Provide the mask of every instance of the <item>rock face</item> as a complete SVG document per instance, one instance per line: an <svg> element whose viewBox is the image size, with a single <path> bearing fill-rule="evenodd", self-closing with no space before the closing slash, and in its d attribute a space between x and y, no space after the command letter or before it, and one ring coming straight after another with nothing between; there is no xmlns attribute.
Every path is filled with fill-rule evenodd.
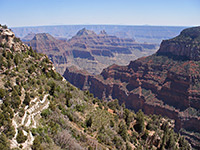
<svg viewBox="0 0 200 150"><path fill-rule="evenodd" d="M121 39L115 36L108 35L104 30L99 33L101 34L97 34L94 32L84 28L76 33L77 34L67 41L55 39L54 37L49 34L45 33L36 34L32 40L26 43L34 49L41 53L45 53L51 60L55 64L56 69L59 73L64 74L65 68L73 65L79 68L84 69L93 74L97 74L101 72L104 68L114 63L126 65L132 60L144 55L151 54L157 49L157 44L152 44L138 43L131 39Z"/></svg>
<svg viewBox="0 0 200 150"><path fill-rule="evenodd" d="M175 57L181 58L187 60L194 60L199 61L200 59L200 27L193 27L195 28L191 28L183 30L180 35L170 40L166 40L162 42L161 46L158 52L158 54L165 55L169 55Z"/></svg>
<svg viewBox="0 0 200 150"><path fill-rule="evenodd" d="M200 132L200 119L199 115L200 103L200 66L199 68L200 61L198 60L199 56L199 47L200 43L199 39L200 35L199 31L200 27L190 28L185 30L178 36L173 39L167 40L162 43L158 52L150 56L141 58L130 62L130 64L126 66L113 65L103 70L101 74L96 76L87 74L70 68L65 71L64 77L73 84L82 89L86 89L93 93L98 98L118 99L121 104L125 103L127 107L136 111L141 109L148 114L159 114L166 116L175 120L175 126L177 131L181 130L182 128L186 130L185 132ZM193 146L200 148L198 140L193 139L190 141L194 140ZM189 134L187 134L189 138L194 138ZM178 46L173 44L175 40Z"/></svg>
<svg viewBox="0 0 200 150"><path fill-rule="evenodd" d="M11 30L6 28L6 27L3 28L2 26L0 29L0 38L1 44L4 48L5 47L6 50L11 49L14 51L25 51L25 50L27 46L21 42L19 38L16 38L14 34Z"/></svg>

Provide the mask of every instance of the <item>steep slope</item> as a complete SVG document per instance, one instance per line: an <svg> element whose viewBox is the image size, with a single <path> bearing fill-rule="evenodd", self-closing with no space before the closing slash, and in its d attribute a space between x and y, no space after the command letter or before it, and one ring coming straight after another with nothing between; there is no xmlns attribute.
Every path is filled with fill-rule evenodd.
<svg viewBox="0 0 200 150"><path fill-rule="evenodd" d="M77 34L67 41L58 40L54 38L48 34L42 33L44 34L36 34L34 38L30 41L26 43L34 49L35 49L39 52L46 54L51 60L54 64L57 71L61 74L63 74L66 68L74 65L75 66L81 69L87 70L89 72L93 74L97 74L101 72L105 68L112 64L116 63L117 64L121 64L125 65L129 63L129 61L145 55L151 54L156 51L157 46L156 44L152 44L138 43L131 39L121 39L115 36L108 35L105 31L101 31L99 35L94 32L84 28L76 33Z"/></svg>
<svg viewBox="0 0 200 150"><path fill-rule="evenodd" d="M200 138L199 134L200 128L200 87L199 89L200 81L200 64L199 60L200 40L200 27L196 27L183 30L179 36L169 40L163 41L158 52L150 56L141 58L131 62L126 66L113 65L103 70L101 74L97 76L95 76L78 71L72 68L65 69L64 77L70 82L81 89L85 89L90 91L98 98L118 99L120 103L125 103L127 107L136 111L142 109L147 114L159 114L166 116L175 120L175 129L188 137L195 148L200 148Z"/></svg>
<svg viewBox="0 0 200 150"><path fill-rule="evenodd" d="M167 40L163 41L159 50L157 53L161 55L167 55L173 57L174 57L177 59L190 60L199 61L200 59L200 28L198 27L193 28L187 29L182 31L180 35L170 40Z"/></svg>
<svg viewBox="0 0 200 150"><path fill-rule="evenodd" d="M178 134L174 133L173 128L174 124L172 120L158 116L146 116L140 111L136 114L125 108L125 106L119 106L116 100L108 103L100 101L87 91L85 92L81 91L70 84L57 73L56 73L52 64L46 55L34 52L31 48L22 43L6 26L0 26L0 109L0 149L4 150L15 149L35 150L44 149L95 149L152 149L177 148L190 149L190 146L186 140Z"/></svg>

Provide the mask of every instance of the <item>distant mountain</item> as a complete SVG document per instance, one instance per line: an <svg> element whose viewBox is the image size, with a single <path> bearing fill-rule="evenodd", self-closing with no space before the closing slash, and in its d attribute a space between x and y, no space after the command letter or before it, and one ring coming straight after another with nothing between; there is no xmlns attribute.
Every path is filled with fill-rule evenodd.
<svg viewBox="0 0 200 150"><path fill-rule="evenodd" d="M27 42L33 39L35 35L35 33L30 33L28 34L24 37L23 37L22 41L25 42Z"/></svg>
<svg viewBox="0 0 200 150"><path fill-rule="evenodd" d="M40 33L36 34L32 40L26 43L34 49L35 49L39 52L46 54L51 60L55 64L56 69L59 73L63 74L66 68L74 65L75 66L81 69L83 69L93 74L99 74L103 69L112 64L127 65L130 61L139 57L149 55L156 51L158 45L155 44L141 43L136 42L132 39L127 39L119 38L115 36L108 35L104 30L97 34L93 31L88 30L84 28L77 32L77 34L67 41L59 40L47 33Z"/></svg>
<svg viewBox="0 0 200 150"><path fill-rule="evenodd" d="M22 27L12 28L13 32L17 35L15 36L25 39L24 37L28 34L31 33L48 33L55 37L56 38L65 38L69 39L73 37L78 31L84 28L94 31L96 33L100 33L100 31L104 30L110 35L114 35L120 38L129 38L134 39L138 42L143 43L143 42L160 44L162 40L171 38L178 35L180 31L187 27L180 27L160 26L136 26L116 25L61 25L59 26L49 26L29 27Z"/></svg>
<svg viewBox="0 0 200 150"><path fill-rule="evenodd" d="M58 150L67 149L74 150L97 149L186 149L191 149L191 147L184 137L177 134L173 131L174 122L172 120L158 116L145 116L142 111L138 111L137 114L125 108L125 105L120 106L117 100L109 102L105 102L93 97L93 95L87 91L84 92L73 86L68 82L59 74L55 71L52 63L45 54L37 53L31 48L21 42L20 39L16 38L13 32L5 26L0 26L0 150L18 149L31 150ZM51 39L51 36L45 35L46 39Z"/></svg>
<svg viewBox="0 0 200 150"><path fill-rule="evenodd" d="M191 142L192 146L198 149L200 148L200 106L200 59L200 26L183 30L180 35L172 39L163 41L158 51L154 54L150 56L140 58L134 61L131 61L129 65L125 66L113 65L103 70L101 74L96 76L79 71L74 68L67 68L63 76L70 82L81 89L88 90L96 96L96 97L104 99L113 99L117 98L121 104L125 103L127 107L136 111L142 109L147 114L159 114L171 118L175 120L175 129L185 136Z"/></svg>
<svg viewBox="0 0 200 150"><path fill-rule="evenodd" d="M47 33L37 33L39 34L35 34L35 35L31 40L30 42L26 42L28 45L33 46L31 47L41 53L53 53L58 52L66 50L65 49L68 45L68 44L61 40L58 40L49 34Z"/></svg>

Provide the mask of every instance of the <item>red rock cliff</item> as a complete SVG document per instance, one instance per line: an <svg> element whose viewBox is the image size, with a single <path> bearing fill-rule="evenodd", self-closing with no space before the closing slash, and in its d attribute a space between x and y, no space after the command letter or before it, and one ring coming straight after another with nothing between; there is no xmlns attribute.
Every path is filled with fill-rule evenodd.
<svg viewBox="0 0 200 150"><path fill-rule="evenodd" d="M176 125L175 126L178 132L182 127L189 131L200 132L200 118L198 114L200 107L200 68L199 66L200 62L198 59L200 55L198 55L200 42L199 38L200 32L195 31L200 29L200 27L195 28L186 29L177 37L168 41L162 42L160 49L157 53L148 57L144 57L131 62L128 66L123 66L113 65L103 70L100 75L96 76L80 74L80 73L66 71L63 76L73 84L82 89L89 89L96 97L101 98L107 97L108 98L117 98L121 104L125 102L127 107L136 111L142 109L147 114L160 114L175 120ZM180 47L177 47L172 44L174 40L179 42ZM73 79L70 78L70 74L73 74ZM188 41L185 46L183 41ZM188 38L192 41L189 43ZM190 48L186 47L190 44ZM196 48L189 49L194 46ZM74 80L78 81L80 82L75 82Z"/></svg>

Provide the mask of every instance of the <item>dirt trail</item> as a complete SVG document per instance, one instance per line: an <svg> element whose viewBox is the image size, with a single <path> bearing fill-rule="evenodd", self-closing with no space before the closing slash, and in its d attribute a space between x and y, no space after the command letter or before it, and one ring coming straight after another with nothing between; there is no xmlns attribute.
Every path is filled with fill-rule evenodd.
<svg viewBox="0 0 200 150"><path fill-rule="evenodd" d="M37 126L37 121L35 120L35 116L41 113L43 110L48 108L49 106L49 100L48 102L47 98L49 94L46 94L41 101L37 98L35 98L29 103L31 104L30 107L26 106L24 115L20 120L18 113L14 114L14 119L13 117L12 123L15 129L15 133L16 132L14 137L11 141L11 148L14 148L19 147L20 144L17 143L16 139L18 132L18 128L21 126L25 125L25 127L32 128L36 128ZM22 145L24 150L31 150L31 145L33 144L34 138L31 132L32 131L27 132L23 130L23 132L26 136L27 135L27 140Z"/></svg>

